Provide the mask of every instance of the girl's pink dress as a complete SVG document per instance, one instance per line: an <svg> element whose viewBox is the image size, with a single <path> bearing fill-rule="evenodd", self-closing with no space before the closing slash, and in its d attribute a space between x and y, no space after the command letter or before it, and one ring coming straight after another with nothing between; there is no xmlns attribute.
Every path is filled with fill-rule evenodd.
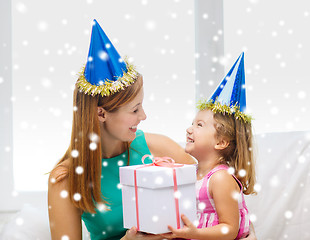
<svg viewBox="0 0 310 240"><path fill-rule="evenodd" d="M196 182L196 188L197 210L197 218L199 222L197 228L202 228L211 227L220 223L215 209L214 201L211 197L209 193L209 182L212 175L216 172L222 170L228 170L229 167L225 165L219 165L213 169L202 179ZM248 235L250 223L248 210L245 202L244 197L242 190L242 185L240 181L233 175L232 175L238 183L241 189L239 195L238 199L239 211L239 231L236 239L239 239Z"/></svg>

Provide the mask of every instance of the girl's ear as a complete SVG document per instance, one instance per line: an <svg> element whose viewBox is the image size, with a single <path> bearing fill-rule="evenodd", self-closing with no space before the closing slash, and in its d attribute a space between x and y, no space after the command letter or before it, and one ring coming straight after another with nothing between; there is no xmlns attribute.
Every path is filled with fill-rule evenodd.
<svg viewBox="0 0 310 240"><path fill-rule="evenodd" d="M102 123L106 121L107 117L107 111L102 107L97 107L98 118L101 123L102 121Z"/></svg>
<svg viewBox="0 0 310 240"><path fill-rule="evenodd" d="M227 139L222 138L220 139L219 139L215 146L215 149L218 150L222 150L228 147L229 145L229 141L225 140Z"/></svg>

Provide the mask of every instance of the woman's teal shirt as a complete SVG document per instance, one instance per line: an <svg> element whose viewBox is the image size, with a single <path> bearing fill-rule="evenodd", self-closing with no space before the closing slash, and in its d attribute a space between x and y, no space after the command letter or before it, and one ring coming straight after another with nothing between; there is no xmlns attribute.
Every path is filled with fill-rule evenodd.
<svg viewBox="0 0 310 240"><path fill-rule="evenodd" d="M128 152L127 152L115 157L107 159L102 159L101 191L104 198L110 205L106 205L110 210L110 212L99 206L94 215L85 211L82 215L82 218L89 232L92 240L119 240L125 235L126 231L123 227L122 198L119 177L119 166L126 166L128 161ZM141 159L143 155L150 154L150 152L146 142L144 134L141 130L137 130L136 137L130 146L129 153L130 158L129 165L135 165L142 164Z"/></svg>

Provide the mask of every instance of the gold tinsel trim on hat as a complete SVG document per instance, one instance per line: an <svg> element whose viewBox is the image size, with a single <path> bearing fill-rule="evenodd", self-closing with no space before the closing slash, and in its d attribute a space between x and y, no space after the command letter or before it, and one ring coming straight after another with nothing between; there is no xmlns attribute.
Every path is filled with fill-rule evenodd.
<svg viewBox="0 0 310 240"><path fill-rule="evenodd" d="M131 65L125 58L124 62L125 61L127 68L127 72L123 71L123 76L114 81L113 80L105 79L102 85L94 85L88 82L85 77L84 75L85 65L78 74L79 77L76 83L76 84L80 90L84 92L86 94L94 96L98 94L101 94L101 96L109 96L121 90L123 90L127 87L134 83L138 76L138 72L137 72L135 67L132 63Z"/></svg>
<svg viewBox="0 0 310 240"><path fill-rule="evenodd" d="M245 123L251 123L251 120L254 118L248 114L246 114L240 111L240 107L236 104L233 106L222 105L222 104L216 101L215 102L212 100L209 101L205 100L200 100L197 105L197 107L199 110L203 110L208 109L215 113L220 113L224 115L226 114L230 115L234 115L235 119L238 119L244 122Z"/></svg>

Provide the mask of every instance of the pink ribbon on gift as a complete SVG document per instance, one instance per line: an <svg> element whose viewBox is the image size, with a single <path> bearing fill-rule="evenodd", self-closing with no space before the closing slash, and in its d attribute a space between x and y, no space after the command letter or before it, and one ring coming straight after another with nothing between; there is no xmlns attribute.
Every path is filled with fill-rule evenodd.
<svg viewBox="0 0 310 240"><path fill-rule="evenodd" d="M176 212L177 227L179 230L180 226L180 222L179 203L178 196L176 196L178 190L177 185L176 172L175 167L181 167L185 165L181 164L176 164L174 160L172 158L168 157L153 157L150 155L144 155L142 158L142 163L145 165L136 168L135 170L134 168L134 178L135 192L136 208L137 228L138 232L140 230L139 217L139 212L138 205L139 207L138 200L138 192L137 183L136 170L142 168L153 166L164 167L173 168L173 173L174 189L174 193ZM144 161L147 157L151 159L153 163L147 164L145 164Z"/></svg>

